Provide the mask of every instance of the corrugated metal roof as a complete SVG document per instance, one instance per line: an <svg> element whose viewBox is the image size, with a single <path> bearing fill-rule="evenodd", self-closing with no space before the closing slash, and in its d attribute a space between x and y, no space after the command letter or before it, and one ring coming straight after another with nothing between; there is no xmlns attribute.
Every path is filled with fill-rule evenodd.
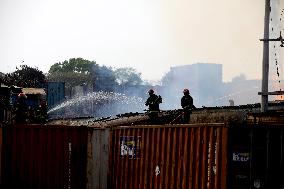
<svg viewBox="0 0 284 189"><path fill-rule="evenodd" d="M2 83L0 83L0 87L3 87L8 88L8 86Z"/></svg>
<svg viewBox="0 0 284 189"><path fill-rule="evenodd" d="M22 88L22 92L26 94L35 94L46 95L46 94L43 88Z"/></svg>

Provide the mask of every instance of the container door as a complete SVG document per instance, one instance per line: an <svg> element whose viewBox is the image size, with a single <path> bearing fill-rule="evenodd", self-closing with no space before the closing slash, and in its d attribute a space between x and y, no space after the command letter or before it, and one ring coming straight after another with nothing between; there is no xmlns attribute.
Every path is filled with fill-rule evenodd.
<svg viewBox="0 0 284 189"><path fill-rule="evenodd" d="M235 128L231 129L230 133L229 148L230 146L229 155L229 167L228 180L229 188L240 189L271 188L276 189L280 189L284 188L284 181L283 152L283 128L264 128L256 127L254 128Z"/></svg>

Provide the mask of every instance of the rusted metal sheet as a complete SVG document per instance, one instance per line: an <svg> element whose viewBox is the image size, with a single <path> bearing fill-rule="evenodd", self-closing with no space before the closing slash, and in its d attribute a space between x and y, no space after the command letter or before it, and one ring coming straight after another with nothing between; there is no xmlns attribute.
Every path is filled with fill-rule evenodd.
<svg viewBox="0 0 284 189"><path fill-rule="evenodd" d="M26 94L41 95L46 95L46 93L44 89L45 88L22 88L22 92Z"/></svg>
<svg viewBox="0 0 284 189"><path fill-rule="evenodd" d="M247 116L247 125L250 126L258 125L259 126L266 126L270 127L275 126L284 126L284 112L282 111L276 112L270 111L272 112L264 113L248 113Z"/></svg>
<svg viewBox="0 0 284 189"><path fill-rule="evenodd" d="M88 134L88 148L87 169L87 188L90 189L107 189L108 187L108 182L107 177L108 179L109 159L109 148L110 130L106 129L90 128Z"/></svg>
<svg viewBox="0 0 284 189"><path fill-rule="evenodd" d="M189 188L203 189L207 188L212 189L226 189L227 153L227 134L228 128L221 124L195 124L193 125L149 126L117 127L113 129L113 136L111 142L113 150L110 157L110 176L111 184L110 188L118 188L116 189L129 188L145 189L154 188L167 189L169 188L174 189L178 188L182 189Z"/></svg>
<svg viewBox="0 0 284 189"><path fill-rule="evenodd" d="M48 189L53 188L86 188L86 176L87 132L87 128L83 127L45 126L47 125L19 125L17 126L3 127L2 165L2 182L4 187L10 188Z"/></svg>

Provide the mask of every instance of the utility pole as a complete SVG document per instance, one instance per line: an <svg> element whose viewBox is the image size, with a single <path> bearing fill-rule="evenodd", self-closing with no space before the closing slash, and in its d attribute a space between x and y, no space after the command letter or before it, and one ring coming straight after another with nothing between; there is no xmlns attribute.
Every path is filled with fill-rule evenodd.
<svg viewBox="0 0 284 189"><path fill-rule="evenodd" d="M263 51L262 70L262 86L261 105L261 112L266 112L268 109L268 88L269 70L269 41L263 41ZM264 38L262 39L269 39L269 24L271 7L270 6L270 0L266 0L265 3L265 9L264 28Z"/></svg>
<svg viewBox="0 0 284 189"><path fill-rule="evenodd" d="M264 38L259 40L262 41L263 41L263 52L262 71L262 92L257 93L260 95L261 95L261 112L267 112L268 108L268 95L283 95L284 93L284 91L280 91L268 92L269 71L269 42L272 41L280 41L281 43L280 47L284 47L284 41L280 31L280 37L275 39L270 39L269 36L269 25L271 8L270 4L270 0L266 0L265 3L265 8L264 27Z"/></svg>

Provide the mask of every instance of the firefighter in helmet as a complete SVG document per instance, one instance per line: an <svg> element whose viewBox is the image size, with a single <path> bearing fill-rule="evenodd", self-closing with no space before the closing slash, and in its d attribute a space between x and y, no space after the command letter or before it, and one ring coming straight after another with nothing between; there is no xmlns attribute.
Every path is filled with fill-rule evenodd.
<svg viewBox="0 0 284 189"><path fill-rule="evenodd" d="M153 123L157 123L159 109L159 104L162 103L162 97L159 95L157 95L155 94L153 89L150 89L148 92L149 96L145 103L146 106L149 106L149 116L151 120Z"/></svg>
<svg viewBox="0 0 284 189"><path fill-rule="evenodd" d="M194 108L193 102L193 98L192 98L188 89L184 89L183 92L184 95L183 96L181 99L181 104L183 111L183 122L185 123L189 123L191 110Z"/></svg>
<svg viewBox="0 0 284 189"><path fill-rule="evenodd" d="M15 109L16 116L15 114L16 123L26 123L27 115L27 106L26 102L27 96L23 93L19 93L18 96L16 104L16 111Z"/></svg>

